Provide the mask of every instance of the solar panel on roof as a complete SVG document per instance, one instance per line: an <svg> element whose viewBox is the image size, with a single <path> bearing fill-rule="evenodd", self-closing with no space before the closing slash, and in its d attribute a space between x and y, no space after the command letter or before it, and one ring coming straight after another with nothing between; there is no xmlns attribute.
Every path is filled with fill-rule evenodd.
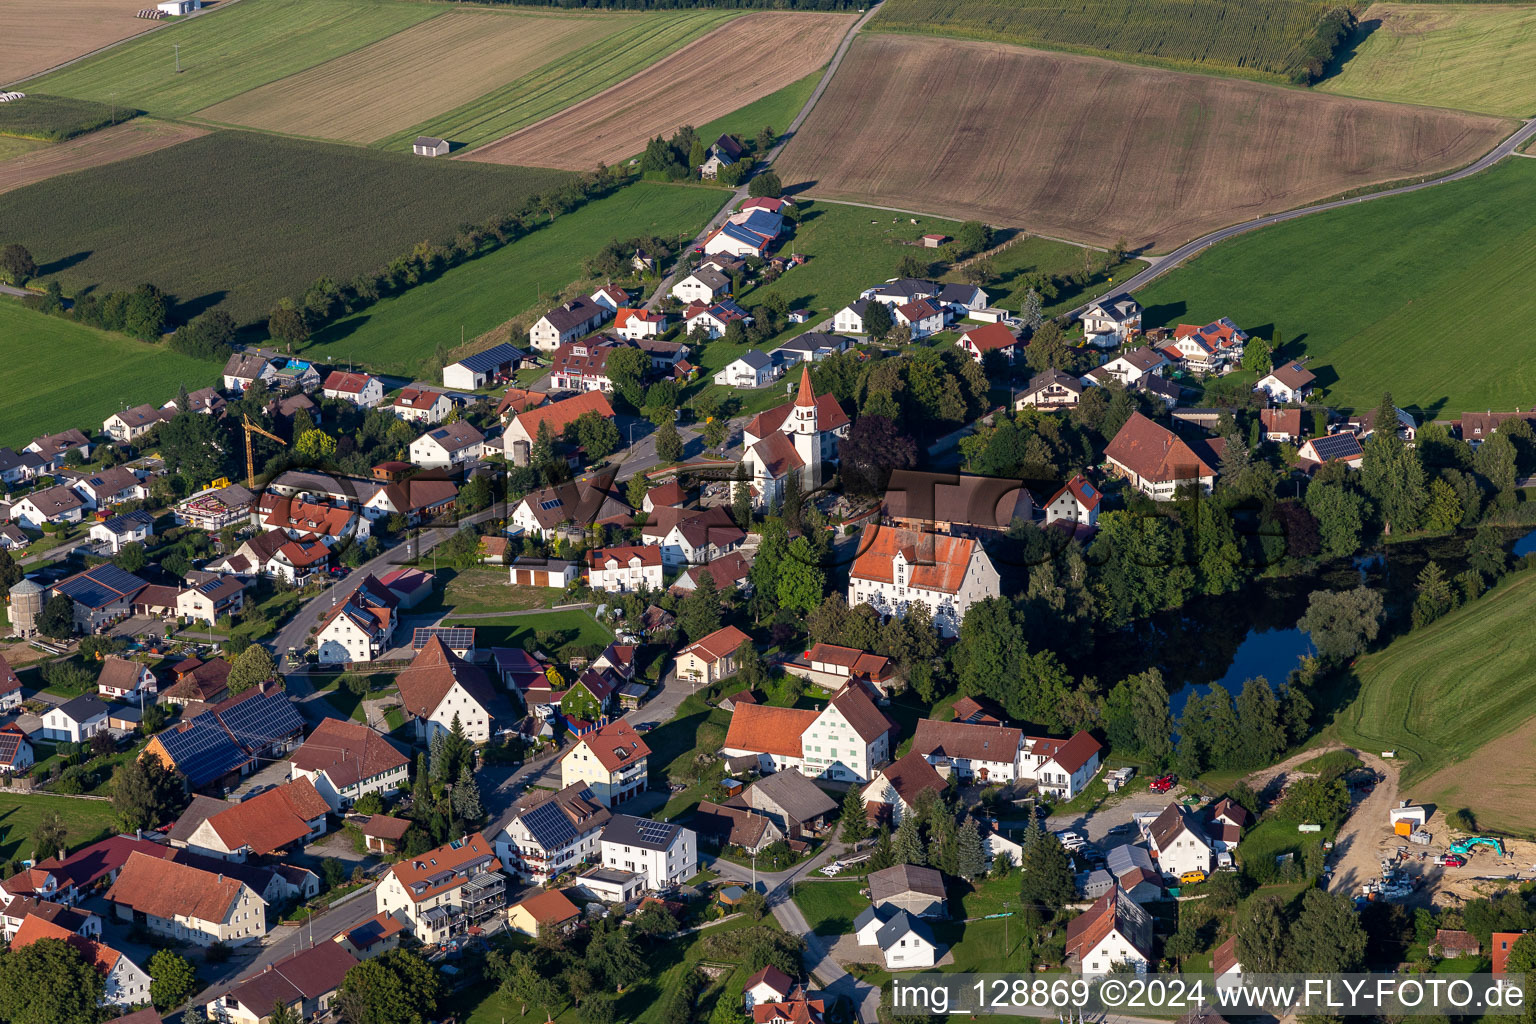
<svg viewBox="0 0 1536 1024"><path fill-rule="evenodd" d="M481 372L497 368L509 362L521 359L522 353L516 347L503 343L479 353L474 354L459 361L459 365L472 371Z"/></svg>
<svg viewBox="0 0 1536 1024"><path fill-rule="evenodd" d="M180 772L185 775L193 788L198 788L224 775L237 770L250 759L218 724L212 712L194 717L184 731L163 731L157 738Z"/></svg>
<svg viewBox="0 0 1536 1024"><path fill-rule="evenodd" d="M470 627L418 627L414 630L412 643L413 649L420 650L435 636L440 637L447 648L455 651L473 649L474 643L475 629Z"/></svg>
<svg viewBox="0 0 1536 1024"><path fill-rule="evenodd" d="M524 825L539 845L547 850L556 850L565 848L577 840L578 835L573 826L554 800L550 800L521 815Z"/></svg>
<svg viewBox="0 0 1536 1024"><path fill-rule="evenodd" d="M556 508L561 507L563 502L559 497L547 500L540 503L541 510L550 510Z"/></svg>
<svg viewBox="0 0 1536 1024"><path fill-rule="evenodd" d="M279 691L275 694L254 696L219 713L224 725L240 744L249 750L258 750L271 744L278 739L302 731L302 723L296 710L284 691Z"/></svg>
<svg viewBox="0 0 1536 1024"><path fill-rule="evenodd" d="M1314 451L1322 461L1354 457L1363 454L1357 437L1351 433L1341 433L1313 439L1312 443Z"/></svg>

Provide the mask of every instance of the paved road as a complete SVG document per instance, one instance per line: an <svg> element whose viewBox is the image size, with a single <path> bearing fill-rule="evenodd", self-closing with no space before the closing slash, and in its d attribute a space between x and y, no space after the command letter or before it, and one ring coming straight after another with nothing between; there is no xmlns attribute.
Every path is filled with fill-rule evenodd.
<svg viewBox="0 0 1536 1024"><path fill-rule="evenodd" d="M1435 179L1382 191L1363 196L1326 202L1265 216L1217 230L1187 243L1157 259L1148 267L1097 298L1074 309L1067 315L1075 317L1094 302L1143 287L1172 270L1212 245L1250 231L1312 214L1410 193L1463 179L1484 171L1515 151L1536 133L1536 119L1532 119L1481 158L1468 166Z"/></svg>
<svg viewBox="0 0 1536 1024"><path fill-rule="evenodd" d="M823 94L839 67L855 36L880 9L877 2L849 27L812 94L791 122L779 140L761 160L762 165L770 165L801 126ZM721 225L738 204L748 197L748 182L735 190L720 210L699 233L688 248L698 248L709 234ZM661 280L645 307L653 310L668 293L676 276L675 268Z"/></svg>

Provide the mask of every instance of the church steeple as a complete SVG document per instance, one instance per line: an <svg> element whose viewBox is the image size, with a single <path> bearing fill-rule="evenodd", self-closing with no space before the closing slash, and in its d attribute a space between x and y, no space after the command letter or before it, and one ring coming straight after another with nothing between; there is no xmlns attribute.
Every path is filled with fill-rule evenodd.
<svg viewBox="0 0 1536 1024"><path fill-rule="evenodd" d="M796 399L794 403L796 407L815 406L815 397L811 381L811 377L808 363L802 363L802 374Z"/></svg>

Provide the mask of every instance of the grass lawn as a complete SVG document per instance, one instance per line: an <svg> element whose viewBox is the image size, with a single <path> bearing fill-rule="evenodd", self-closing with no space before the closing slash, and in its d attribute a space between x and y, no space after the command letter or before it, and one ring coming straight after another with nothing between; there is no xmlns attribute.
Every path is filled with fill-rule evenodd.
<svg viewBox="0 0 1536 1024"><path fill-rule="evenodd" d="M1370 751L1395 750L1402 768L1403 795L1420 799L1455 799L1444 810L1468 806L1485 824L1530 828L1519 811L1526 806L1530 774L1536 759L1530 739L1536 699L1536 639L1527 626L1536 608L1536 573L1526 572L1510 577L1494 591L1425 628L1395 640L1385 649L1356 660L1344 685L1356 696L1336 717L1331 732L1344 741Z"/></svg>
<svg viewBox="0 0 1536 1024"><path fill-rule="evenodd" d="M0 135L0 161L2 161L44 148L49 144L41 140Z"/></svg>
<svg viewBox="0 0 1536 1024"><path fill-rule="evenodd" d="M149 402L157 405L174 398L179 384L191 391L217 381L220 366L175 353L162 345L151 344L38 313L11 299L0 300L0 354L5 360L9 396L0 406L0 444L18 449L36 436L78 426L90 436L99 431L102 420L124 406ZM69 367L62 367L56 355L69 352Z"/></svg>
<svg viewBox="0 0 1536 1024"><path fill-rule="evenodd" d="M48 141L62 141L137 116L138 111L132 108L78 99L30 93L22 100L0 104L0 135L15 136Z"/></svg>
<svg viewBox="0 0 1536 1024"><path fill-rule="evenodd" d="M1239 866L1249 870L1265 871L1269 869L1256 866L1266 862L1272 863L1274 858L1291 852L1300 861L1305 846L1317 843L1328 837L1322 833L1303 833L1298 831L1296 822L1272 818L1261 822L1244 834L1235 854L1235 859Z"/></svg>
<svg viewBox="0 0 1536 1024"><path fill-rule="evenodd" d="M795 885L793 899L816 934L826 936L835 936L852 933L854 919L870 905L869 900L860 894L865 884L861 881L828 880L824 881L802 881Z"/></svg>
<svg viewBox="0 0 1536 1024"><path fill-rule="evenodd" d="M809 98L825 69L819 69L804 78L717 119L697 128L698 135L708 145L721 134L730 133L749 143L763 127L767 126L782 134Z"/></svg>
<svg viewBox="0 0 1536 1024"><path fill-rule="evenodd" d="M1310 759L1296 766L1295 771L1317 774L1328 772L1336 774L1345 774L1361 766L1362 762L1348 751L1335 750Z"/></svg>
<svg viewBox="0 0 1536 1024"><path fill-rule="evenodd" d="M1203 323L1225 314L1261 338L1282 334L1284 358L1308 356L1330 406L1354 409L1373 407L1388 390L1399 404L1424 416L1453 416L1463 411L1528 407L1536 382L1536 364L1529 361L1521 331L1481 330L1476 363L1484 372L1468 372L1466 350L1445 340L1464 336L1481 311L1498 306L1517 324L1536 314L1536 224L1508 213L1536 203L1536 160L1509 159L1487 172L1459 182L1284 223L1218 245L1138 293L1148 327L1180 322Z"/></svg>
<svg viewBox="0 0 1536 1024"><path fill-rule="evenodd" d="M178 320L217 305L243 324L263 318L280 296L299 297L322 274L343 281L374 271L423 240L450 240L462 223L478 223L515 205L521 198L568 180L564 172L423 159L344 146L223 130L164 150L37 183L0 196L0 219L13 237L26 239L44 279L56 279L69 294L91 286L127 289L149 281L176 296ZM165 189L167 180L208 183L206 188Z"/></svg>
<svg viewBox="0 0 1536 1024"><path fill-rule="evenodd" d="M496 327L583 276L582 262L614 238L646 234L675 235L695 233L723 205L719 191L639 182L592 203L507 246L447 272L434 281L378 303L317 333L305 353L313 358L362 363L377 371L413 371L441 345L450 348Z"/></svg>
<svg viewBox="0 0 1536 1024"><path fill-rule="evenodd" d="M652 789L669 786L674 769L681 775L699 754L717 754L725 738L731 718L730 713L710 706L700 693L693 693L684 698L672 718L646 735L646 742L653 752L650 760ZM701 781L690 784L682 793L673 794L663 809L653 817L670 820L692 811L709 793L714 783Z"/></svg>
<svg viewBox="0 0 1536 1024"><path fill-rule="evenodd" d="M369 684L368 692L363 696L358 696L341 686L342 675L338 674L323 680L311 676L311 684L342 717L364 723L368 720L361 702L365 699L377 699L394 689L394 673L373 673L365 676Z"/></svg>
<svg viewBox="0 0 1536 1024"><path fill-rule="evenodd" d="M1318 84L1319 90L1360 97L1455 108L1485 113L1528 117L1536 112L1536 8L1528 6L1460 4L1382 4L1373 6L1372 20L1379 23L1359 44L1337 74Z"/></svg>
<svg viewBox="0 0 1536 1024"><path fill-rule="evenodd" d="M611 21L602 22L600 38L466 104L373 143L378 148L398 149L423 133L469 147L482 145L536 122L620 82L736 16L739 10L698 10L654 12L633 16L633 22L614 33Z"/></svg>
<svg viewBox="0 0 1536 1024"><path fill-rule="evenodd" d="M439 569L439 580L446 579L446 584L415 610L424 611L443 609L461 614L547 608L558 602L565 592L561 589L510 585L506 566L478 565L463 570Z"/></svg>
<svg viewBox="0 0 1536 1024"><path fill-rule="evenodd" d="M552 630L563 635L559 651L570 648L593 647L600 649L613 641L613 633L600 624L589 612L582 610L562 611L488 619L454 620L451 615L443 624L449 626L469 626L476 629L476 645L481 648L498 647L521 647L539 631ZM548 651L552 657L561 657L558 651Z"/></svg>
<svg viewBox="0 0 1536 1024"><path fill-rule="evenodd" d="M179 117L354 50L445 12L449 7L384 0L255 0L175 24L29 83L29 90L134 105L164 116Z"/></svg>
<svg viewBox="0 0 1536 1024"><path fill-rule="evenodd" d="M984 286L992 305L1016 312L1021 308L1029 287L1028 280L1036 274L1066 278L1083 270L1085 254L1094 268L1086 286L1080 287L1064 280L1056 295L1043 304L1046 314L1061 313L1106 290L1117 280L1129 277L1146 264L1134 259L1117 262L1106 272L1099 270L1104 254L1090 249L1039 237L1027 237L991 258L996 276ZM959 281L960 273L943 275L942 281Z"/></svg>
<svg viewBox="0 0 1536 1024"><path fill-rule="evenodd" d="M0 790L0 861L31 857L32 835L45 811L57 810L63 818L68 829L64 845L71 849L97 841L115 833L116 827L111 805L106 802L39 794L25 795Z"/></svg>

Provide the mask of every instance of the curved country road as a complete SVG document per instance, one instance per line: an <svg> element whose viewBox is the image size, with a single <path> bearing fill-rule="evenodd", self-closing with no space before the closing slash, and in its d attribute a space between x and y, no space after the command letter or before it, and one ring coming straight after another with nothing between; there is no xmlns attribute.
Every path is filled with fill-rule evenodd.
<svg viewBox="0 0 1536 1024"><path fill-rule="evenodd" d="M879 10L879 3L874 4L848 28L813 92L775 144L762 159L763 164L770 165L801 126L821 97L840 66L855 36ZM720 225L738 204L748 197L749 182L745 182L734 190L722 208L697 235L688 248L695 248L703 244L704 239ZM654 309L668 293L676 276L676 267L661 280L646 305L646 309Z"/></svg>
<svg viewBox="0 0 1536 1024"><path fill-rule="evenodd" d="M1402 195L1460 180L1481 172L1513 153L1536 133L1536 118L1527 122L1495 148L1473 163L1461 169L1437 178L1361 196L1325 202L1265 216L1217 230L1184 244L1166 255L1155 259L1151 265L1104 294L1070 311L1066 316L1077 317L1092 304L1147 285L1212 245L1253 230L1316 213L1328 211L1389 197Z"/></svg>

